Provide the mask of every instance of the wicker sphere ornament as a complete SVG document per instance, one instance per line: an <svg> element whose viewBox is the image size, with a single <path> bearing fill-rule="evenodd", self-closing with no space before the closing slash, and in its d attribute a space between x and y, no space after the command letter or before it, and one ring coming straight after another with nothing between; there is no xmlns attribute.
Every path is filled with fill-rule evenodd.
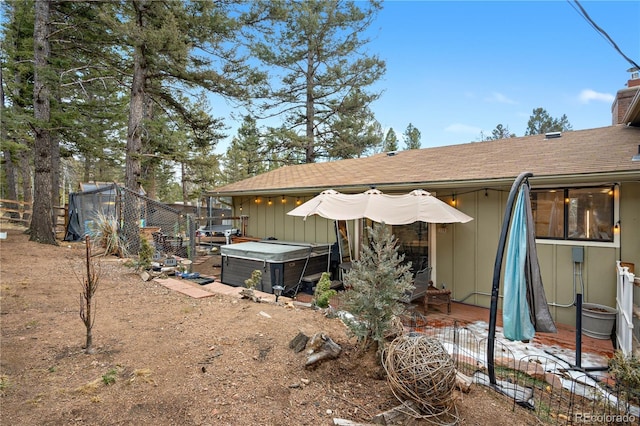
<svg viewBox="0 0 640 426"><path fill-rule="evenodd" d="M434 423L447 424L455 424L458 416L453 397L456 377L456 368L453 360L444 347L437 339L418 333L410 333L398 337L391 342L385 350L383 357L383 365L387 373L388 382L395 396L402 402L412 401L419 408L419 412L411 409L412 404L405 404L413 417L428 418Z"/></svg>

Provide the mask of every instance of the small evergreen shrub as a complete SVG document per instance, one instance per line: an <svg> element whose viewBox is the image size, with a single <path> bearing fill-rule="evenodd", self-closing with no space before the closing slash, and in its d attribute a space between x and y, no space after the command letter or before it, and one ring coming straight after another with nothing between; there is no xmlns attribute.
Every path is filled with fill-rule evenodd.
<svg viewBox="0 0 640 426"><path fill-rule="evenodd" d="M362 353L375 346L378 353L383 349L386 333L392 329L394 321L405 309L405 305L399 300L405 293L413 290L412 277L410 270L410 264L403 264L404 256L398 254L397 242L390 229L384 223L376 224L368 230L372 238L370 245L363 246L359 260L352 262L352 268L344 274L344 285L347 289L343 297L344 308L354 316L354 320L348 321L347 325L353 335L357 337Z"/></svg>
<svg viewBox="0 0 640 426"><path fill-rule="evenodd" d="M259 270L254 270L252 273L250 278L244 281L245 285L248 289L255 289L257 286L262 280L262 272Z"/></svg>
<svg viewBox="0 0 640 426"><path fill-rule="evenodd" d="M316 286L314 293L314 301L315 305L321 308L326 308L329 306L329 302L330 298L337 294L336 290L330 289L331 285L330 274L327 272L323 272L319 281Z"/></svg>
<svg viewBox="0 0 640 426"><path fill-rule="evenodd" d="M146 238L141 238L140 243L140 249L138 255L138 259L137 270L147 270L151 269L152 260L154 252L154 248L151 245Z"/></svg>

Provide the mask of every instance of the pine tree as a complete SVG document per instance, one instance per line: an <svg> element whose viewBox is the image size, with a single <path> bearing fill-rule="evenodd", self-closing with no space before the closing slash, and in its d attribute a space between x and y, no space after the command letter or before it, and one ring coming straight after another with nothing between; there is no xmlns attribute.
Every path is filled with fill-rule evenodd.
<svg viewBox="0 0 640 426"><path fill-rule="evenodd" d="M382 146L383 134L380 123L375 120L373 112L366 106L362 107L362 94L360 90L356 90L345 99L335 115L328 122L333 132L333 138L327 141L326 149L329 159L341 159L361 157L370 152L374 152Z"/></svg>
<svg viewBox="0 0 640 426"><path fill-rule="evenodd" d="M23 0L0 3L5 19L2 23L2 40L0 44L2 65L2 110L0 115L2 136L0 142L4 157L3 169L6 174L7 194L9 199L21 200L30 204L33 199L31 183L32 177L30 164L33 157L33 136L30 126L24 124L33 122L33 55L34 8L32 2ZM31 216L26 212L21 219L28 221Z"/></svg>
<svg viewBox="0 0 640 426"><path fill-rule="evenodd" d="M399 149L398 144L398 139L396 134L393 128L390 128L387 132L385 137L384 144L384 151L387 152L391 152L396 151Z"/></svg>
<svg viewBox="0 0 640 426"><path fill-rule="evenodd" d="M47 77L51 51L50 46L50 1L36 1L35 6L34 39L34 98L34 124L33 131L35 135L34 146L34 167L35 165L33 215L29 230L30 240L48 244L57 245L56 237L54 229L52 195L52 153L50 80Z"/></svg>
<svg viewBox="0 0 640 426"><path fill-rule="evenodd" d="M370 245L364 245L359 260L352 262L352 269L345 273L344 280L344 286L348 289L345 293L343 299L345 309L355 316L355 321L351 321L347 324L352 332L358 339L361 351L368 351L374 344L379 352L383 347L386 333L391 329L393 319L401 314L406 309L400 299L413 288L410 264L404 264L404 255L398 255L397 239L391 233L390 228L383 223L369 228L369 234L372 238Z"/></svg>
<svg viewBox="0 0 640 426"><path fill-rule="evenodd" d="M159 107L170 121L180 123L196 146L208 140L207 136L219 128L220 122L207 114L202 114L202 108L192 109L189 100L194 96L193 89L198 88L240 102L247 101L250 93L262 80L262 75L254 71L238 53L235 42L239 31L238 21L232 17L231 7L233 2L179 2L167 0L131 0L123 3L120 12L110 16L102 15L104 25L121 38L121 51L130 53L124 60L123 73L131 78L129 117L127 128L125 187L133 193L139 192L143 181L141 158L155 147L151 144L155 139L149 136L150 122L155 121L160 114L151 115L149 106ZM125 197L125 204L131 207L125 210L123 230L127 240L136 248L138 240L137 219L139 215L135 208L135 202Z"/></svg>
<svg viewBox="0 0 640 426"><path fill-rule="evenodd" d="M485 138L483 139L486 141L505 139L516 137L515 133L511 133L508 127L509 126L504 126L501 124L497 124L496 128L492 131L492 135Z"/></svg>
<svg viewBox="0 0 640 426"><path fill-rule="evenodd" d="M421 149L421 132L410 123L404 133L403 137L405 144L405 150L416 149Z"/></svg>
<svg viewBox="0 0 640 426"><path fill-rule="evenodd" d="M550 132L559 132L572 130L572 127L566 115L562 115L559 119L551 117L545 109L541 108L535 108L532 113L528 122L527 130L525 132L525 136L543 134Z"/></svg>
<svg viewBox="0 0 640 426"><path fill-rule="evenodd" d="M250 116L245 116L236 136L232 140L226 152L224 162L224 183L233 183L259 174L265 172L267 168L262 146L262 136L256 124L256 120Z"/></svg>
<svg viewBox="0 0 640 426"><path fill-rule="evenodd" d="M278 129L281 135L292 132L296 134L297 138L279 137L273 139L285 144L284 150L295 151L308 163L315 162L317 158L352 157L364 152L361 146L348 150L345 144L352 144L355 138L370 132L366 129L374 121L366 117L368 106L379 97L379 93L364 90L381 78L385 71L385 63L376 56L367 56L363 48L369 41L362 36L380 8L379 1L359 2L350 0L341 2L312 0L300 2L254 2L254 9L267 10L264 31L256 35L256 40L250 45L254 54L280 81L271 85L276 89L265 100L263 107L266 115L283 117L284 124Z"/></svg>

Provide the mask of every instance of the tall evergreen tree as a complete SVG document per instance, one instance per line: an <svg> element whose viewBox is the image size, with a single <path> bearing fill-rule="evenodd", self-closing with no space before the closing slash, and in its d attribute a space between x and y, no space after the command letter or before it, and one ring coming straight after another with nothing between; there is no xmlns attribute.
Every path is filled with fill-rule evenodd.
<svg viewBox="0 0 640 426"><path fill-rule="evenodd" d="M421 149L421 134L419 130L410 123L405 131L403 135L403 139L405 144L405 150L416 149Z"/></svg>
<svg viewBox="0 0 640 426"><path fill-rule="evenodd" d="M29 0L0 3L5 20L3 22L3 40L0 44L2 52L3 93L6 97L3 101L2 119L2 138L0 142L4 156L5 163L3 169L7 174L8 193L28 204L33 201L32 174L33 145L34 137L31 125L24 125L34 121L33 106L34 48L33 41L35 12L33 1ZM21 219L28 222L30 215L25 213Z"/></svg>
<svg viewBox="0 0 640 426"><path fill-rule="evenodd" d="M393 128L390 128L387 132L385 136L384 145L384 151L387 152L397 151L399 149L397 136Z"/></svg>
<svg viewBox="0 0 640 426"><path fill-rule="evenodd" d="M2 5L17 18L8 22L21 25L4 25L5 40L14 40L9 49L2 45L3 57L11 58L9 69L11 76L10 114L2 115L11 121L6 128L7 140L16 141L11 147L28 146L35 132L20 129L48 130L50 140L47 160L52 186L43 192L54 194L58 187L58 141L64 148L62 155L76 155L84 161L87 179L113 175L108 169L120 167L125 147L120 141L127 139L127 177L124 183L136 193L143 184L161 174L153 172L171 161L196 166L221 138L222 121L213 117L201 107L194 89L199 88L241 102L247 101L250 90L264 80L261 74L253 71L237 52L235 40L239 25L235 18L231 19L233 2L188 2L133 0L117 2L46 2L51 6L49 23L56 26L47 39L51 53L40 72L42 82L48 82L49 123L34 119L34 73L33 23L29 32L24 30L24 22L34 22L33 1L25 0ZM167 134L175 140L182 131L185 136L180 151L166 146ZM28 157L20 158L22 170L30 170ZM124 101L129 101L129 123L124 125L126 107ZM125 222L137 224L134 212ZM22 178L26 188L30 188L31 178ZM137 230L131 225L130 234L137 236ZM32 119L19 120L29 112ZM3 151L10 146L3 140ZM14 152L32 152L16 148ZM30 55L21 55L26 49ZM193 169L187 175L194 176Z"/></svg>
<svg viewBox="0 0 640 426"><path fill-rule="evenodd" d="M231 183L239 181L249 177L255 176L267 170L265 155L262 146L262 138L255 119L250 116L245 116L236 136L232 140L226 152L224 164L224 179L225 183Z"/></svg>
<svg viewBox="0 0 640 426"><path fill-rule="evenodd" d="M237 53L234 42L238 29L238 22L231 18L230 2L179 2L168 0L131 0L123 3L124 7L119 14L101 16L107 28L120 36L123 50L131 53L132 63L129 117L127 135L125 185L129 191L136 193L140 190L142 179L141 159L153 138L147 138L150 118L148 105L160 108L174 121L185 125L195 144L218 139L206 137L220 128L220 121L209 116L201 114L201 109L191 109L185 101L193 96L192 89L197 87L228 98L243 101L247 100L250 90L261 81L261 75L253 71ZM135 243L138 239L136 209L127 209L124 222L126 239Z"/></svg>
<svg viewBox="0 0 640 426"><path fill-rule="evenodd" d="M515 134L510 132L508 126L504 126L501 124L497 124L496 128L492 131L492 135L485 138L484 140L488 141L493 140L506 139L516 137L516 135Z"/></svg>
<svg viewBox="0 0 640 426"><path fill-rule="evenodd" d="M49 29L48 43L50 52L44 68L40 69L42 81L47 82L49 110L48 130L50 139L50 168L51 186L45 191L37 190L41 195L46 191L51 198L51 209L62 202L58 192L63 183L60 178L61 158L76 154L85 158L85 170L93 172L85 174L96 180L95 170L103 170L106 162L117 157L114 143L108 146L104 135L114 136L119 124L113 111L123 112L122 108L115 107L121 98L113 77L104 74L104 45L109 38L96 23L96 15L101 7L83 2L50 2L49 17L46 25ZM7 60L7 70L11 77L11 83L8 87L10 108L6 118L8 140L21 141L19 154L25 201L29 201L31 189L30 160L33 156L32 142L34 135L31 130L43 123L34 119L33 109L34 101L33 79L34 73L33 25L35 13L34 2L28 0L3 3L3 13L13 18L6 21L3 30L4 39L3 50ZM99 168L95 166L100 162L104 163ZM31 21L31 30L26 28ZM29 119L27 111L33 114Z"/></svg>
<svg viewBox="0 0 640 426"><path fill-rule="evenodd" d="M54 226L54 217L52 201L52 139L50 129L51 124L50 93L50 83L47 78L48 64L50 57L50 46L49 39L51 32L49 23L50 5L50 0L36 0L35 5L34 38L34 125L33 130L35 135L34 148L34 163L35 167L33 215L30 226L30 240L48 244L57 245Z"/></svg>
<svg viewBox="0 0 640 426"><path fill-rule="evenodd" d="M122 63L122 54L117 47L118 40L113 32L107 31L100 23L100 15L116 13L118 9L116 3L57 2L53 17L56 23L56 33L52 40L53 57L51 67L59 79L54 96L56 107L52 113L63 158L73 155L82 160L84 168L83 181L121 181L123 173L124 146L126 119L127 97L123 85L127 82L126 75L113 65Z"/></svg>
<svg viewBox="0 0 640 426"><path fill-rule="evenodd" d="M551 117L545 109L541 108L535 108L528 122L527 128L524 136L540 134L544 134L550 132L560 132L572 130L572 127L568 120L567 116L563 114L559 119Z"/></svg>
<svg viewBox="0 0 640 426"><path fill-rule="evenodd" d="M381 78L385 71L385 63L376 56L367 56L362 50L369 40L361 37L372 22L380 7L380 2L333 1L271 2L266 0L255 4L255 9L267 9L270 27L257 36L251 47L256 57L274 72L279 81L271 85L275 88L262 106L266 115L283 117L283 123L274 139L286 144L284 150L301 152L306 163L315 162L317 158L326 158L344 153L348 156L353 156L353 150L344 149L345 138L339 138L339 133L350 126L348 117L356 117L379 97L379 93L367 92L367 88ZM295 138L282 136L296 134Z"/></svg>
<svg viewBox="0 0 640 426"><path fill-rule="evenodd" d="M360 96L356 91L346 98L341 109L330 121L334 136L327 147L327 153L330 159L344 159L348 158L361 157L366 154L380 148L382 144L383 134L380 124L376 121L372 112L368 107L361 108Z"/></svg>

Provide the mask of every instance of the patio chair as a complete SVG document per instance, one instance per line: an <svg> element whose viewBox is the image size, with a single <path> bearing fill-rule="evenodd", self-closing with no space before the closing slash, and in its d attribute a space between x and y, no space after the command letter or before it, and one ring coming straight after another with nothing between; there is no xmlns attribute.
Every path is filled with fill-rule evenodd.
<svg viewBox="0 0 640 426"><path fill-rule="evenodd" d="M432 268L430 267L425 267L424 269L420 270L416 273L413 281L414 289L411 293L407 292L400 300L404 303L410 303L421 298L423 298L427 295L427 291L429 286Z"/></svg>

